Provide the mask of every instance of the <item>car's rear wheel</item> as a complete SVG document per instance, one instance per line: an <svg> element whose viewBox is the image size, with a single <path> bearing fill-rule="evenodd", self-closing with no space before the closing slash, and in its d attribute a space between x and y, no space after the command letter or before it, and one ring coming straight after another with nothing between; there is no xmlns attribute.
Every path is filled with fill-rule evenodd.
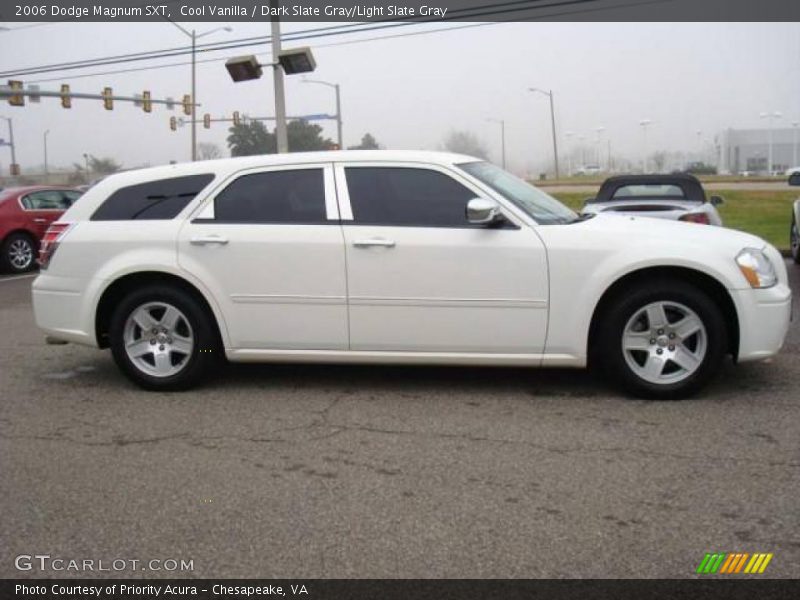
<svg viewBox="0 0 800 600"><path fill-rule="evenodd" d="M800 233L798 230L798 224L795 216L793 215L790 231L790 245L792 257L795 263L800 264Z"/></svg>
<svg viewBox="0 0 800 600"><path fill-rule="evenodd" d="M149 286L127 295L112 314L109 333L112 353L119 368L133 381L145 389L154 390L184 390L196 385L213 370L220 356L220 347L213 321L213 317L193 295L180 288L171 286Z"/></svg>
<svg viewBox="0 0 800 600"><path fill-rule="evenodd" d="M638 397L653 399L676 399L690 396L706 384L718 370L727 348L727 334L724 316L710 297L700 289L679 279L637 284L615 300L603 314L599 315L600 321L595 329L598 336L594 357L605 367L606 372L627 391Z"/></svg>
<svg viewBox="0 0 800 600"><path fill-rule="evenodd" d="M7 237L2 246L2 265L4 270L14 273L23 273L29 271L34 268L35 264L36 250L36 243L32 237L24 233L14 233Z"/></svg>

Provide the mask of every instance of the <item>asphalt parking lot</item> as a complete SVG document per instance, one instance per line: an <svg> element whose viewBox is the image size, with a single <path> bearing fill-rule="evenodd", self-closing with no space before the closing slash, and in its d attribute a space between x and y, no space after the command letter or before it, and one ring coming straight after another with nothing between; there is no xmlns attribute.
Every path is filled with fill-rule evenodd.
<svg viewBox="0 0 800 600"><path fill-rule="evenodd" d="M800 328L796 317L783 352L768 364L727 365L716 384L692 401L654 403L625 398L581 372L558 370L236 365L198 391L172 395L141 392L118 373L108 352L73 346L47 346L34 325L30 302L30 277L0 280L0 577L76 575L317 578L380 577L690 577L706 552L774 552L765 577L800 577ZM15 570L14 556L45 553L62 559L193 560L191 572L125 570L111 574ZM800 268L790 264L798 316Z"/></svg>

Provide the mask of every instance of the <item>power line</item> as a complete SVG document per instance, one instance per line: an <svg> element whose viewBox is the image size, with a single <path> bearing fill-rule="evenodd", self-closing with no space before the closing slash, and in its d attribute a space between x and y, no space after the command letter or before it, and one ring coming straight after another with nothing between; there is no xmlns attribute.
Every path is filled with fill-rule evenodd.
<svg viewBox="0 0 800 600"><path fill-rule="evenodd" d="M486 22L435 29L387 35L315 45L315 48L333 47L400 38L438 33L504 24L509 22ZM181 62L150 66L115 70L79 75L31 80L25 82L34 84L79 79L118 74L147 71L158 69L181 67L191 65L190 61ZM197 60L196 64L220 62L225 61L226 57ZM272 56L269 52L255 54L259 57Z"/></svg>
<svg viewBox="0 0 800 600"><path fill-rule="evenodd" d="M146 60L153 60L191 54L191 48L187 46L168 49L108 57L101 59L90 59L68 63L60 63L11 71L0 72L0 77L29 75L66 70L71 70ZM525 10L539 10L594 3L599 0L563 0L545 4L546 0L517 0L503 3L483 5L455 10L453 16L443 20L448 21L480 17L487 17L519 12ZM385 20L377 24L362 23L333 26L287 33L282 37L287 41L325 37L347 33L357 33L443 21L436 17L400 22ZM260 36L229 41L204 44L197 47L196 52L215 52L263 44L271 40L269 36Z"/></svg>

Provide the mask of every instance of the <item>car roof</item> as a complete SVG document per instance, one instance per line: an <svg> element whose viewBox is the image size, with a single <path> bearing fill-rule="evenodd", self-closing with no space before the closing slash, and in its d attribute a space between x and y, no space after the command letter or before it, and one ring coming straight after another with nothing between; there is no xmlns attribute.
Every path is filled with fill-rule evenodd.
<svg viewBox="0 0 800 600"><path fill-rule="evenodd" d="M599 202L606 202L611 201L615 192L621 187L632 185L672 185L680 187L685 193L684 201L695 202L706 202L706 197L701 183L694 175L681 173L682 174L647 174L614 176L606 179L601 186L594 201Z"/></svg>
<svg viewBox="0 0 800 600"><path fill-rule="evenodd" d="M105 187L111 181L114 186L127 185L159 179L189 175L211 173L222 175L252 168L338 162L415 162L445 166L466 162L482 161L483 159L461 154L431 151L395 150L346 150L344 151L328 151L269 154L181 163L131 170L111 175L96 185Z"/></svg>

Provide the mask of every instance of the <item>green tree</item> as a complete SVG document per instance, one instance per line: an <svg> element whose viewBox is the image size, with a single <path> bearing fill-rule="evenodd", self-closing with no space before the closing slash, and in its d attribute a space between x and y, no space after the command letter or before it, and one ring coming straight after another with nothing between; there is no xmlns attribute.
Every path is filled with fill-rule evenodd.
<svg viewBox="0 0 800 600"><path fill-rule="evenodd" d="M334 144L331 139L322 137L322 127L316 124L312 124L302 119L290 121L287 127L287 133L290 152L298 152L324 150L329 150Z"/></svg>
<svg viewBox="0 0 800 600"><path fill-rule="evenodd" d="M226 141L233 157L276 153L277 149L277 142L274 134L269 132L261 121L252 121L250 122L232 126L229 130L229 134Z"/></svg>
<svg viewBox="0 0 800 600"><path fill-rule="evenodd" d="M243 123L230 128L227 142L233 157L263 154L272 154L277 152L277 139L275 133L270 131L259 121L253 121L247 124ZM318 125L300 119L289 122L287 126L287 134L290 152L296 152L326 150L330 149L333 144L332 140L321 137L322 128Z"/></svg>
<svg viewBox="0 0 800 600"><path fill-rule="evenodd" d="M380 146L377 141L370 133L366 133L362 138L360 144L355 146L351 146L347 149L354 150L363 150L380 149Z"/></svg>
<svg viewBox="0 0 800 600"><path fill-rule="evenodd" d="M471 132L454 130L447 134L444 140L443 145L444 149L451 152L469 155L484 159L488 159L488 152L484 144L476 135Z"/></svg>

